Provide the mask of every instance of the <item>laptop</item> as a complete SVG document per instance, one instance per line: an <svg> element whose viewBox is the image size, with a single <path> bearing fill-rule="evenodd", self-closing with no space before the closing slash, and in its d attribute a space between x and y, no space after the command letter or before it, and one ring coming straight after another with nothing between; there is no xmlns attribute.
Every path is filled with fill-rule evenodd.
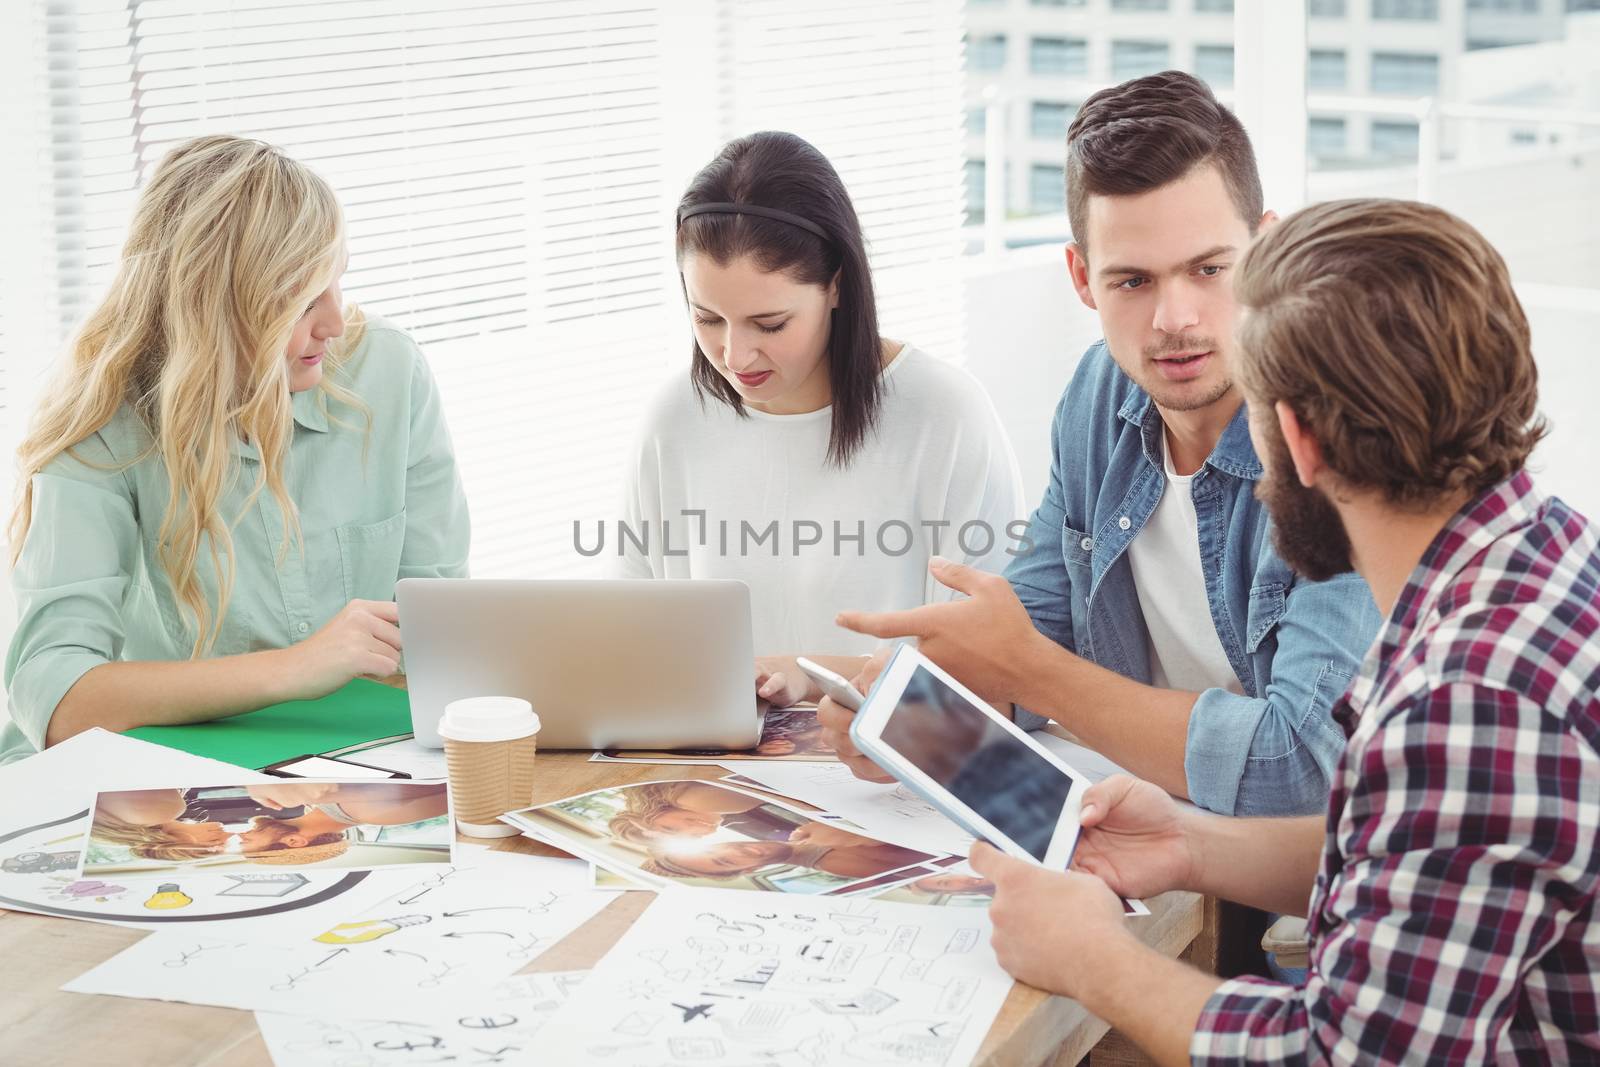
<svg viewBox="0 0 1600 1067"><path fill-rule="evenodd" d="M541 720L541 749L603 749L753 748L759 740L761 718L756 697L749 588L736 580L528 580L407 578L395 586L415 740L429 747L443 747L437 729L447 703L473 696L515 696L528 700Z"/></svg>

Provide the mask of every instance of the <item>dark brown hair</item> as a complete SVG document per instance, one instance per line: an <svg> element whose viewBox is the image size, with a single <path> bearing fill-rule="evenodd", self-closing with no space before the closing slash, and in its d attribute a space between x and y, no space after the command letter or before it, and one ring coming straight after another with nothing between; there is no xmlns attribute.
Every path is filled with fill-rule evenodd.
<svg viewBox="0 0 1600 1067"><path fill-rule="evenodd" d="M1168 71L1131 80L1095 93L1081 106L1067 133L1066 190L1069 219L1074 241L1087 250L1088 197L1139 195L1181 179L1201 165L1216 165L1232 200L1253 235L1263 213L1263 196L1256 163L1247 133L1235 115L1219 103L1207 84L1180 71Z"/></svg>
<svg viewBox="0 0 1600 1067"><path fill-rule="evenodd" d="M1349 485L1379 490L1391 504L1422 509L1453 493L1481 491L1521 469L1546 428L1536 413L1537 379L1528 324L1502 258L1477 230L1444 210L1418 202L1368 199L1327 202L1299 211L1265 233L1243 256L1234 278L1235 297L1247 309L1238 331L1240 381L1253 403L1286 402L1321 448L1328 466Z"/></svg>
<svg viewBox="0 0 1600 1067"><path fill-rule="evenodd" d="M677 229L676 252L680 265L687 254L704 254L722 266L746 255L764 271L785 273L800 283L826 287L838 275L838 306L832 313L826 357L832 396L832 422L828 458L836 467L846 467L875 425L882 401L882 342L862 229L845 186L826 156L795 134L767 131L732 140L694 177L679 203L679 211L701 204L747 204L781 210L811 222L827 235L825 239L786 221L745 214L701 214L684 219ZM744 415L741 397L704 354L692 339L692 381L702 401L709 394Z"/></svg>

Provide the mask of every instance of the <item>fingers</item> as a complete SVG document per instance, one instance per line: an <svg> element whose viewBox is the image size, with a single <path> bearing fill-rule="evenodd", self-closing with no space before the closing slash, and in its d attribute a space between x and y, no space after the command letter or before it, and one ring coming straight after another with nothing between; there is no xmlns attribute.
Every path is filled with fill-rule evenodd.
<svg viewBox="0 0 1600 1067"><path fill-rule="evenodd" d="M976 872L991 881L995 880L989 874L997 859L1001 858L1001 853L991 845L986 842L979 840L974 842L969 852L969 863Z"/></svg>
<svg viewBox="0 0 1600 1067"><path fill-rule="evenodd" d="M371 634L388 646L396 651L402 650L401 632L397 626L379 617L371 621Z"/></svg>
<svg viewBox="0 0 1600 1067"><path fill-rule="evenodd" d="M773 700L775 696L782 694L787 684L785 677L782 673L767 674L764 679L758 673L757 682L757 696L763 699Z"/></svg>
<svg viewBox="0 0 1600 1067"><path fill-rule="evenodd" d="M398 626L399 622L398 605L393 601L384 601L353 599L347 604L347 608L353 608L367 612L385 621Z"/></svg>
<svg viewBox="0 0 1600 1067"><path fill-rule="evenodd" d="M904 611L879 613L842 612L837 615L835 621L836 625L860 633L880 638L915 637L925 636L927 621L926 613L932 606Z"/></svg>
<svg viewBox="0 0 1600 1067"><path fill-rule="evenodd" d="M1086 828L1100 824L1111 810L1124 799L1136 780L1126 775L1115 775L1092 786L1085 792L1080 811L1080 826Z"/></svg>
<svg viewBox="0 0 1600 1067"><path fill-rule="evenodd" d="M986 573L966 565L953 562L941 556L935 556L930 559L929 568L936 580L947 587L970 595L975 594L985 578L990 577Z"/></svg>

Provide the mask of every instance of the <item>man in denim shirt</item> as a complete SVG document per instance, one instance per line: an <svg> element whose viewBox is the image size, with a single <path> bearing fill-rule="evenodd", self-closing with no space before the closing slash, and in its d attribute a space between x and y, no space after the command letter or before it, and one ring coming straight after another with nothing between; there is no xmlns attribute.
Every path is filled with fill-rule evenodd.
<svg viewBox="0 0 1600 1067"><path fill-rule="evenodd" d="M1204 84L1188 75L1168 71L1101 91L1084 104L1068 133L1069 270L1081 300L1099 312L1106 338L1086 352L1055 413L1051 481L1030 522L1028 541L1003 578L937 561L933 573L970 598L900 613L840 616L841 625L882 637L915 636L923 652L987 699L1015 704L1017 720L1033 728L1050 718L1122 766L1211 811L1242 815L1320 813L1345 739L1329 715L1377 632L1380 618L1365 584L1353 573L1316 583L1294 575L1272 546L1266 509L1254 496L1262 470L1249 438L1245 407L1231 377L1235 311L1229 271L1259 228L1270 224L1247 134ZM841 757L863 777L883 777L847 740L848 713L827 701L818 713Z"/></svg>

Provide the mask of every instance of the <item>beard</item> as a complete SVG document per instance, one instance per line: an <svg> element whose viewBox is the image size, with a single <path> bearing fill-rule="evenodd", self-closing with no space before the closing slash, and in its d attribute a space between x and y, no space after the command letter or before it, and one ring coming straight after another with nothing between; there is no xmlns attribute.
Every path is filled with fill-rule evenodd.
<svg viewBox="0 0 1600 1067"><path fill-rule="evenodd" d="M1273 542L1279 554L1293 570L1311 580L1319 582L1354 570L1348 533L1335 506L1322 490L1300 484L1286 443L1277 424L1267 419L1258 429L1267 447L1265 474L1255 489L1255 495L1267 508L1273 524Z"/></svg>

